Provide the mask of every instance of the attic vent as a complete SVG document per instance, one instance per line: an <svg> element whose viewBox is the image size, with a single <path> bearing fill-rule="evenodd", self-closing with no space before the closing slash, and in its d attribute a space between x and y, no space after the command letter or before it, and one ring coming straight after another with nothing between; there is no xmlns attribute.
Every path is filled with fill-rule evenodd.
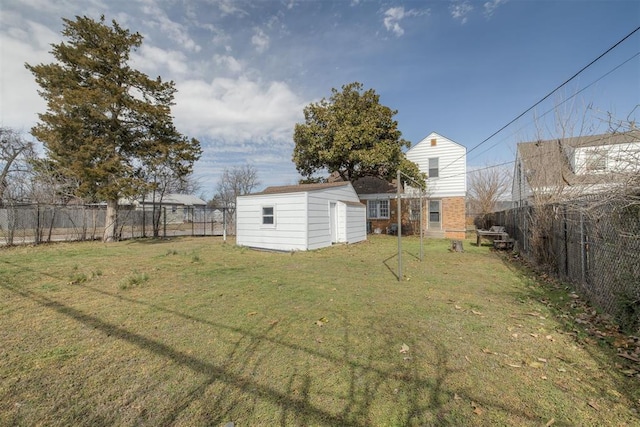
<svg viewBox="0 0 640 427"><path fill-rule="evenodd" d="M431 146L436 146L437 144L437 140L435 139L431 139Z"/></svg>

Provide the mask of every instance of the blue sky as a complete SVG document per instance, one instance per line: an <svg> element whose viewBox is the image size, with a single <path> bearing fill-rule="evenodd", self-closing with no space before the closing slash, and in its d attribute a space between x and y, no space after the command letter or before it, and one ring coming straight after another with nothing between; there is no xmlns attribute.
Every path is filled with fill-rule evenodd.
<svg viewBox="0 0 640 427"><path fill-rule="evenodd" d="M632 0L589 1L501 0L477 1L353 1L131 0L3 0L0 9L0 124L27 132L45 109L32 76L22 65L52 62L49 44L61 41L62 19L84 14L96 18L101 15L145 36L142 47L133 55L132 65L152 76L175 81L178 91L173 112L179 131L202 142L204 153L194 170L207 198L212 196L223 168L251 164L258 170L261 187L296 183L299 178L292 161L294 123L303 122L303 107L330 95L332 89L357 80L380 95L381 103L399 112L395 117L404 138L415 144L434 131L472 149L640 25L640 2ZM639 119L640 75L640 30L535 109L468 155L469 169L513 160L517 141L535 139L540 132L549 137L556 137L553 108L561 103L560 116L576 124L574 132L606 131L608 117Z"/></svg>

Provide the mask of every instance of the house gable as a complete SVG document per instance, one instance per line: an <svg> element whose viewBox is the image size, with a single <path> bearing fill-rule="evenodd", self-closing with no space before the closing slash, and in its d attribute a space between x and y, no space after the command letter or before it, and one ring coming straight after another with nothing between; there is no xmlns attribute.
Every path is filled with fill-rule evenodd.
<svg viewBox="0 0 640 427"><path fill-rule="evenodd" d="M434 198L449 197L466 197L466 147L459 144L439 134L432 132L408 150L406 154L407 159L417 164L421 172L427 173L427 192L429 196Z"/></svg>

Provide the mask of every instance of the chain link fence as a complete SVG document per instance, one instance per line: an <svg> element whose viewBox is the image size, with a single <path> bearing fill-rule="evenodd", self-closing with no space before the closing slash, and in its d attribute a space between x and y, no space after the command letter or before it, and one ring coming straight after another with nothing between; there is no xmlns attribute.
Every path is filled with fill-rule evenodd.
<svg viewBox="0 0 640 427"><path fill-rule="evenodd" d="M36 244L60 241L75 241L101 239L104 231L107 207L90 205L68 206L28 204L0 207L0 245ZM235 234L235 224L233 211L223 208L182 206L172 207L121 208L118 212L117 238L124 239L147 237L194 236L219 236Z"/></svg>
<svg viewBox="0 0 640 427"><path fill-rule="evenodd" d="M490 219L493 225L504 225L507 231L517 242L517 250L529 260L547 268L559 278L575 285L576 289L598 308L616 318L621 326L628 330L640 333L640 205L586 203L580 206L573 204L537 207L529 206L494 213ZM539 218L545 218L544 227L540 226Z"/></svg>

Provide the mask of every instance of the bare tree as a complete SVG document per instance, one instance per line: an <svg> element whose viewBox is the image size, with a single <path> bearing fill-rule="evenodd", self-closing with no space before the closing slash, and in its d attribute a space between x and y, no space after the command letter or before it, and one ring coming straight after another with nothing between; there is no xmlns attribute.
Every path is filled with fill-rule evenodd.
<svg viewBox="0 0 640 427"><path fill-rule="evenodd" d="M554 206L562 205L562 212L579 212L597 221L597 216L610 214L615 206L626 206L638 203L640 190L640 132L631 119L616 121L608 113L604 119L608 129L602 134L602 118L587 115L591 108L586 108L576 120L576 108L558 108L554 110L555 114L553 126L546 126L541 122L536 121L537 133L532 142L518 144L518 157L514 174L514 187L528 205L532 206L530 219L531 245L537 262L543 264L554 264L556 257L553 247L549 244L554 223L561 213Z"/></svg>
<svg viewBox="0 0 640 427"><path fill-rule="evenodd" d="M219 182L218 181L216 192L212 201L215 205L228 208L232 214L234 210L237 196L251 193L260 183L258 179L258 174L256 168L251 165L247 164L243 166L235 166L231 168L225 168Z"/></svg>
<svg viewBox="0 0 640 427"><path fill-rule="evenodd" d="M468 192L467 196L470 207L470 211L474 213L476 225L480 228L488 228L487 215L496 211L500 200L505 200L509 197L505 195L511 184L511 173L506 169L498 167L485 167L471 172L468 177Z"/></svg>
<svg viewBox="0 0 640 427"><path fill-rule="evenodd" d="M27 141L15 130L7 127L0 127L0 203L6 202L8 197L11 201L26 198L28 193L28 179L24 176L30 173L31 169L30 161L35 158L35 151L32 143Z"/></svg>

